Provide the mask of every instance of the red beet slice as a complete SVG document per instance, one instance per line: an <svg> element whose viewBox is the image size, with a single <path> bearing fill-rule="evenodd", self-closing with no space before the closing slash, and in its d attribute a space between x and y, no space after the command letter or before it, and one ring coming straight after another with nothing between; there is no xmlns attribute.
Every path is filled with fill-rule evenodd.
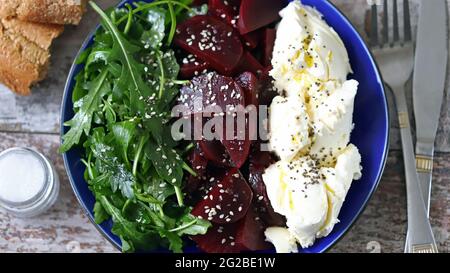
<svg viewBox="0 0 450 273"><path fill-rule="evenodd" d="M235 223L245 216L250 206L253 197L253 193L250 187L238 169L231 169L221 181L213 186L199 203L193 209L192 214L203 218L218 224Z"/></svg>
<svg viewBox="0 0 450 273"><path fill-rule="evenodd" d="M201 147L204 152L204 156L213 164L216 166L221 167L232 167L234 163L232 163L229 155L225 148L221 142L217 140L200 140L199 143Z"/></svg>
<svg viewBox="0 0 450 273"><path fill-rule="evenodd" d="M245 102L246 106L251 105L255 105L257 108L258 104L258 78L253 73L249 72L245 72L241 74L235 79L238 84L243 88L245 96Z"/></svg>
<svg viewBox="0 0 450 273"><path fill-rule="evenodd" d="M240 0L209 0L209 9L208 13L211 15L224 22L236 29L238 29L239 9L241 2ZM261 34L260 30L255 32L252 32L241 36L242 43L249 48L252 49L256 48L261 38Z"/></svg>
<svg viewBox="0 0 450 273"><path fill-rule="evenodd" d="M265 241L265 237L264 232L267 226L258 215L254 208L250 208L247 213L246 217L240 221L240 224L236 234L236 244L241 245L247 249L252 251L265 250L270 248L270 244Z"/></svg>
<svg viewBox="0 0 450 273"><path fill-rule="evenodd" d="M189 55L181 59L182 64L180 70L180 74L182 79L190 79L195 76L197 76L202 73L206 73L206 72L210 67L209 63L206 62L201 60L196 56L191 54L189 54Z"/></svg>
<svg viewBox="0 0 450 273"><path fill-rule="evenodd" d="M274 211L267 194L266 188L263 180L262 175L267 167L276 161L269 152L263 152L259 150L260 146L256 144L249 158L249 178L248 180L251 186L255 196L254 200L254 204L258 214L264 221L266 223L271 226L281 226L285 224L285 219Z"/></svg>
<svg viewBox="0 0 450 273"><path fill-rule="evenodd" d="M265 26L279 19L279 11L287 4L285 0L242 0L240 8L240 14L239 18L238 23L239 30L241 34L245 34Z"/></svg>
<svg viewBox="0 0 450 273"><path fill-rule="evenodd" d="M243 44L247 47L251 49L253 49L257 47L262 37L262 31L258 30L245 34L241 36L242 38Z"/></svg>
<svg viewBox="0 0 450 273"><path fill-rule="evenodd" d="M192 54L209 63L212 68L225 75L230 75L239 63L243 53L243 48L239 36L233 28L225 23L209 15L200 15L191 18L178 25L176 34L174 40L175 44Z"/></svg>
<svg viewBox="0 0 450 273"><path fill-rule="evenodd" d="M183 86L180 91L181 95L178 101L188 108L186 114L195 114L204 112L208 106L219 106L224 112L229 105L236 106L245 104L244 90L231 78L219 75L215 72L211 72L206 74L193 78L190 84Z"/></svg>
<svg viewBox="0 0 450 273"><path fill-rule="evenodd" d="M203 153L200 148L198 144L197 144L196 148L192 151L188 158L189 163L190 161L190 166L195 173L197 174L196 176L192 175L190 175L187 181L186 187L185 188L187 192L192 192L198 189L198 187L202 180L204 175L205 175L207 169L208 161L203 155Z"/></svg>
<svg viewBox="0 0 450 273"><path fill-rule="evenodd" d="M236 242L236 234L238 229L240 225L240 222L236 223L223 225L219 224L214 224L208 231L205 235L200 235L192 236L191 239L196 242L198 247L202 250L208 253L238 253L247 249L243 245Z"/></svg>
<svg viewBox="0 0 450 273"><path fill-rule="evenodd" d="M263 41L263 50L262 65L266 66L266 67L271 65L271 63L276 35L276 30L272 28L267 28L264 30Z"/></svg>
<svg viewBox="0 0 450 273"><path fill-rule="evenodd" d="M199 142L201 146L205 156L210 162L216 166L221 167L232 167L239 168L243 166L246 161L248 156L251 144L247 133L244 140L230 140L222 139L221 141L217 140L202 140ZM247 131L248 126L246 126Z"/></svg>
<svg viewBox="0 0 450 273"><path fill-rule="evenodd" d="M264 68L259 62L249 51L245 51L240 62L236 72L238 73L242 73L248 71L249 71L255 74L260 74L264 69Z"/></svg>
<svg viewBox="0 0 450 273"><path fill-rule="evenodd" d="M225 22L234 28L237 28L237 24L239 13L239 9L241 1L239 0L209 0L209 8L208 12L212 15L220 20Z"/></svg>
<svg viewBox="0 0 450 273"><path fill-rule="evenodd" d="M258 97L259 105L264 105L269 106L271 103L274 97L278 94L275 88L273 83L273 79L269 74L269 73L272 68L270 67L266 67L259 75L259 95Z"/></svg>
<svg viewBox="0 0 450 273"><path fill-rule="evenodd" d="M220 106L220 113L227 111L229 107L245 106L245 95L242 89L233 79L216 74L218 73L211 72L194 78L189 85L184 86L181 90L181 95L179 101L186 107L184 115L196 114L204 112L211 112L219 114L215 109L207 109L208 106ZM217 139L220 139L222 144L225 148L221 147L217 142L205 141L201 141L200 143L207 159L222 166L229 166L228 159L224 154L228 154L233 166L239 168L243 165L247 158L250 146L247 132L245 138L237 140L233 139L226 139L226 128L223 129L224 136L216 136ZM238 127L235 123L235 136ZM224 128L226 124L224 119Z"/></svg>
<svg viewBox="0 0 450 273"><path fill-rule="evenodd" d="M249 152L251 144L250 140L246 137L248 139L242 140L223 140L222 142L231 158L231 162L233 163L234 167L239 168L243 166L247 159Z"/></svg>

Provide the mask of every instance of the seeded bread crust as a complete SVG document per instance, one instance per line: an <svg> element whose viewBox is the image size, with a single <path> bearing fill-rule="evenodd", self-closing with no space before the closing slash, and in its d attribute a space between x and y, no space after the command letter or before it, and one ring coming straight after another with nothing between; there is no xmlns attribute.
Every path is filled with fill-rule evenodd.
<svg viewBox="0 0 450 273"><path fill-rule="evenodd" d="M60 25L50 24L44 24L28 22L19 20L15 18L9 19L0 19L0 23L2 24L4 29L10 30L11 32L15 33L24 37L31 42L35 43L40 47L45 50L49 49L51 45L53 40L59 36L64 30L64 26Z"/></svg>
<svg viewBox="0 0 450 273"><path fill-rule="evenodd" d="M17 19L0 19L0 81L17 93L21 95L30 95L30 86L35 83L44 78L48 70L50 55L49 48L52 42L63 30L62 26L40 24L28 22L17 22Z"/></svg>
<svg viewBox="0 0 450 273"><path fill-rule="evenodd" d="M0 17L5 18L9 18L16 17L21 20L41 23L64 24L72 24L77 25L80 21L86 9L86 0L10 0L0 0Z"/></svg>

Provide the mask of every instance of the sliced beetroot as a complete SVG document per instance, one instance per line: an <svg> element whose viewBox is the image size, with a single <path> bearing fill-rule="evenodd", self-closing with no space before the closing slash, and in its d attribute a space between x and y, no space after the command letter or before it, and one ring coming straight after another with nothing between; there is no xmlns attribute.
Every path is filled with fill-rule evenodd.
<svg viewBox="0 0 450 273"><path fill-rule="evenodd" d="M279 19L279 11L287 4L287 0L242 0L240 8L240 11L238 23L239 30L241 34L245 34L265 26Z"/></svg>
<svg viewBox="0 0 450 273"><path fill-rule="evenodd" d="M273 28L266 28L265 30L264 28L263 43L263 50L262 61L262 65L266 66L266 67L271 65L271 63L276 35L276 30Z"/></svg>
<svg viewBox="0 0 450 273"><path fill-rule="evenodd" d="M240 224L237 231L236 236L236 244L241 245L247 249L252 251L265 250L270 248L270 244L265 241L265 237L264 232L267 226L262 220L254 208L250 208L247 213L245 218L239 222Z"/></svg>
<svg viewBox="0 0 450 273"><path fill-rule="evenodd" d="M237 28L237 24L239 13L239 9L241 1L239 0L208 0L209 8L208 13L222 21L223 21L234 28Z"/></svg>
<svg viewBox="0 0 450 273"><path fill-rule="evenodd" d="M245 102L246 106L251 105L255 105L257 108L258 104L258 79L255 74L254 74L250 72L245 72L236 77L235 81L243 88L245 96Z"/></svg>
<svg viewBox="0 0 450 273"><path fill-rule="evenodd" d="M224 75L230 75L239 63L243 53L243 48L239 36L233 28L225 23L209 15L198 15L187 20L178 25L174 41L176 45L210 64L212 68Z"/></svg>
<svg viewBox="0 0 450 273"><path fill-rule="evenodd" d="M274 97L278 95L276 89L273 84L274 80L269 74L269 73L272 68L270 66L266 68L259 74L259 90L258 97L259 105L264 105L269 106L271 103Z"/></svg>
<svg viewBox="0 0 450 273"><path fill-rule="evenodd" d="M190 84L186 85L181 88L179 102L187 107L187 114L203 113L210 106L219 106L224 112L229 105L236 106L245 104L244 90L231 78L219 75L215 72L211 72L206 74L193 78Z"/></svg>
<svg viewBox="0 0 450 273"><path fill-rule="evenodd" d="M245 46L251 49L253 49L257 47L259 43L262 38L262 31L258 30L252 32L242 35L241 35L243 43Z"/></svg>
<svg viewBox="0 0 450 273"><path fill-rule="evenodd" d="M199 177L203 176L205 174L207 167L208 161L204 156L204 154L199 145L197 144L196 148L192 151L188 158L190 165L193 170L197 175Z"/></svg>
<svg viewBox="0 0 450 273"><path fill-rule="evenodd" d="M249 71L255 74L260 74L264 69L264 65L263 67L260 63L249 51L245 51L243 54L242 58L236 71L237 74Z"/></svg>
<svg viewBox="0 0 450 273"><path fill-rule="evenodd" d="M227 77L221 76L216 73L213 72L194 78L189 85L182 87L179 101L186 107L184 115L203 113L223 114L223 123L226 128L225 117L228 116L230 108L235 109L236 114L239 109L244 110L245 102L245 97L243 89L232 79ZM199 142L207 159L222 166L229 166L231 161L232 166L239 168L243 165L247 158L250 145L247 131L242 139L227 139L226 132L227 131L225 127L222 136L216 134L215 139L220 140L221 144L209 138L204 141ZM234 136L240 136L237 132L238 127L235 123ZM208 106L216 106L220 109L208 109ZM235 118L235 122L239 121L239 115ZM247 129L247 123L245 128Z"/></svg>
<svg viewBox="0 0 450 273"><path fill-rule="evenodd" d="M235 29L238 29L239 10L241 2L240 0L209 0L209 7L208 14L209 14L226 23ZM262 31L256 31L241 36L242 44L251 49L256 48L261 38Z"/></svg>
<svg viewBox="0 0 450 273"><path fill-rule="evenodd" d="M196 146L188 156L188 160L190 164L191 169L197 174L195 175L190 175L187 180L187 182L185 188L186 191L191 193L197 190L203 179L205 175L207 170L208 160L204 157L200 147L197 143Z"/></svg>
<svg viewBox="0 0 450 273"><path fill-rule="evenodd" d="M234 165L231 160L229 155L222 143L218 140L200 140L199 143L201 147L204 152L204 156L213 164L216 166L221 167L231 167Z"/></svg>
<svg viewBox="0 0 450 273"><path fill-rule="evenodd" d="M206 73L210 66L207 62L200 60L197 56L190 54L189 55L183 58L182 57L182 62L180 70L180 74L182 79L190 79L195 76L198 76L199 74Z"/></svg>
<svg viewBox="0 0 450 273"><path fill-rule="evenodd" d="M240 225L240 222L236 223L230 224L214 224L208 231L205 235L200 235L192 236L191 238L197 245L202 251L209 253L238 253L247 249L243 245L236 242L236 234L238 229Z"/></svg>
<svg viewBox="0 0 450 273"><path fill-rule="evenodd" d="M260 145L255 145L249 158L249 176L248 181L251 186L255 196L254 201L254 206L260 218L264 220L264 222L271 226L280 226L285 224L285 219L280 215L274 211L267 194L266 188L262 176L266 168L275 162L275 160L271 154L272 153L260 151Z"/></svg>
<svg viewBox="0 0 450 273"><path fill-rule="evenodd" d="M253 198L253 193L250 187L238 169L231 169L221 181L210 188L203 198L194 208L192 212L192 215L199 216L212 222L220 224L235 223L245 216L249 208Z"/></svg>
<svg viewBox="0 0 450 273"><path fill-rule="evenodd" d="M189 193L186 197L187 204L194 206L203 200L204 196L208 194L212 190L214 185L223 180L227 173L227 169L214 166L214 165L209 164L209 162L207 168L204 174L201 176L193 177L195 176L189 176L186 183L185 191Z"/></svg>
<svg viewBox="0 0 450 273"><path fill-rule="evenodd" d="M223 140L222 143L225 146L226 150L230 157L232 163L234 167L239 168L243 166L247 159L249 152L251 144L250 139L249 141L248 136L247 135L245 140Z"/></svg>
<svg viewBox="0 0 450 273"><path fill-rule="evenodd" d="M249 123L248 114L244 111L246 110L242 105L241 107L227 112L225 116L225 120L224 133L222 137L221 142L229 156L233 167L240 168L243 166L247 159L249 154L251 144L250 137L251 135L249 131ZM229 128L227 122L228 120L232 121L234 128ZM229 132L229 135L227 136L226 132Z"/></svg>
<svg viewBox="0 0 450 273"><path fill-rule="evenodd" d="M224 136L222 140L203 140L199 141L200 145L204 152L205 157L213 164L220 167L232 167L239 168L243 166L246 161L248 156L251 144L248 134L246 132L245 139L241 140L236 139L230 140L226 140ZM248 126L246 126L246 130L248 130Z"/></svg>

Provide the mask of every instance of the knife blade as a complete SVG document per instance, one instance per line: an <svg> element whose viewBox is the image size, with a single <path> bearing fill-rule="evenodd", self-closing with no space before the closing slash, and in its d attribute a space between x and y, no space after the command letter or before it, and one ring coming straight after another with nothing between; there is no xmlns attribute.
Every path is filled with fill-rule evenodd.
<svg viewBox="0 0 450 273"><path fill-rule="evenodd" d="M429 0L421 1L417 34L414 72L413 81L413 102L416 125L416 134L417 138L416 147L416 162L418 174L426 209L429 214L429 204L431 188L432 170L434 150L434 144L436 136L445 86L447 62L448 60L448 22L447 5L445 0Z"/></svg>

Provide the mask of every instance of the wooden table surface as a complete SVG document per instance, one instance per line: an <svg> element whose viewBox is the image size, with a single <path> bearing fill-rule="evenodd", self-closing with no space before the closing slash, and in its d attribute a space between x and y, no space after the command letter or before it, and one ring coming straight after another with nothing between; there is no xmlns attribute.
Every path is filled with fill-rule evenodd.
<svg viewBox="0 0 450 273"><path fill-rule="evenodd" d="M70 187L61 156L57 153L59 142L60 104L67 75L73 59L83 40L98 20L90 9L79 27L67 27L63 35L56 42L53 48L52 65L48 78L33 89L33 95L29 97L17 97L0 84L0 151L13 146L34 147L49 157L56 166L61 180L61 190L59 199L49 211L35 219L18 219L0 209L0 252L116 252L115 248L106 241L90 222L79 205ZM391 147L384 176L377 191L356 223L340 242L332 248L330 252L402 252L406 229L406 213L405 184L397 121L393 117L392 122ZM431 215L431 221L440 252L450 252L450 209L449 205L450 195L450 163L448 159L450 155L450 97L446 91L436 145L437 152L434 164ZM332 0L336 5L346 14L364 37L364 11L367 7L366 0ZM117 2L116 0L96 0L103 7L107 7ZM417 16L418 0L412 2L413 15Z"/></svg>

